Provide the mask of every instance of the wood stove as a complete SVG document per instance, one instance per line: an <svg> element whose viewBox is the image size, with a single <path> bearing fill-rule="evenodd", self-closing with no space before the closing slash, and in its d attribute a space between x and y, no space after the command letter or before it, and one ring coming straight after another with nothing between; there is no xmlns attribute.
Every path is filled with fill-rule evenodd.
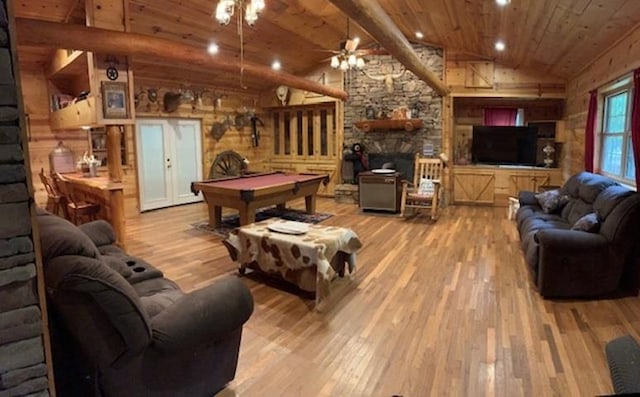
<svg viewBox="0 0 640 397"><path fill-rule="evenodd" d="M364 172L359 174L359 207L363 210L373 210L390 211L395 213L399 212L401 199L403 174L399 172L395 172L390 174L376 174L372 172Z"/></svg>

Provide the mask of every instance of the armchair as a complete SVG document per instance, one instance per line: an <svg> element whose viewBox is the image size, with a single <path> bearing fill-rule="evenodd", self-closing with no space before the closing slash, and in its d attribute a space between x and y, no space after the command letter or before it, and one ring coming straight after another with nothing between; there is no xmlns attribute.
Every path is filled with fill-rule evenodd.
<svg viewBox="0 0 640 397"><path fill-rule="evenodd" d="M53 360L58 395L107 396L212 396L235 377L243 323L247 321L254 309L251 293L237 278L227 278L205 288L186 294L173 282L163 277L162 273L140 258L130 256L114 245L115 235L109 224L100 220L76 226L61 218L39 209L38 219L52 332Z"/></svg>

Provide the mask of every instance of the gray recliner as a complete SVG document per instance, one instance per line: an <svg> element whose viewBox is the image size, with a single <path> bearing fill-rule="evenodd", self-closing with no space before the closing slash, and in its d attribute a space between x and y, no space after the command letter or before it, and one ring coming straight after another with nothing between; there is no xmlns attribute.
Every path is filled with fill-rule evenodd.
<svg viewBox="0 0 640 397"><path fill-rule="evenodd" d="M212 396L235 377L243 325L253 312L253 299L248 289L234 276L188 294L183 293L175 283L163 277L161 272L142 260L128 255L114 244L115 236L110 225L103 221L96 221L77 227L65 220L39 209L38 220L50 316L54 370L58 395L141 396Z"/></svg>

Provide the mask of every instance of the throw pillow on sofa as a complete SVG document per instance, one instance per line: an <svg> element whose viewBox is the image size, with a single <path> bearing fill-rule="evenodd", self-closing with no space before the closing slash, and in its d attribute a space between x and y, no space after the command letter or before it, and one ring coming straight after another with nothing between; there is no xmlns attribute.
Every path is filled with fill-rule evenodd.
<svg viewBox="0 0 640 397"><path fill-rule="evenodd" d="M545 213L552 213L560 211L567 204L569 200L568 196L561 193L559 189L554 189L539 193L534 196Z"/></svg>
<svg viewBox="0 0 640 397"><path fill-rule="evenodd" d="M575 222L571 229L574 230L583 231L587 232L594 233L598 232L600 225L599 221L596 214L592 212L592 213L587 214L582 217Z"/></svg>

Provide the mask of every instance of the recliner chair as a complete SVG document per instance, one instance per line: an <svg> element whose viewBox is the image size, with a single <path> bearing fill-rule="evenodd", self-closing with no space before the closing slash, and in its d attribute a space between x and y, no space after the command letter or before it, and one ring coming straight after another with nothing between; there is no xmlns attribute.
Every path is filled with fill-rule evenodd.
<svg viewBox="0 0 640 397"><path fill-rule="evenodd" d="M249 291L239 279L230 277L188 294L183 293L175 283L163 277L162 273L141 259L130 256L115 245L115 236L110 225L104 221L95 221L78 227L54 215L39 209L38 221L50 316L54 370L58 395L135 396L188 397L197 396L212 396L234 378L237 364L243 324L247 321L253 310L253 300Z"/></svg>

